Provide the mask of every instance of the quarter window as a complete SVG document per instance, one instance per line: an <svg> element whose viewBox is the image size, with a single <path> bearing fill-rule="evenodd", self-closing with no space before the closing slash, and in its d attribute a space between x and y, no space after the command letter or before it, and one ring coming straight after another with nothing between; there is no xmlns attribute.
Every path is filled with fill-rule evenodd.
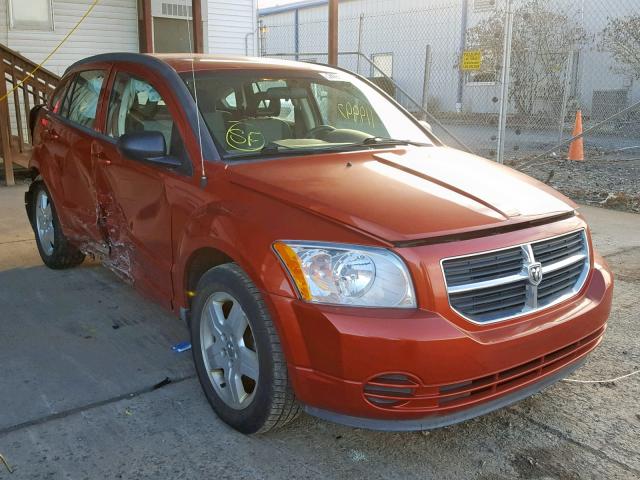
<svg viewBox="0 0 640 480"><path fill-rule="evenodd" d="M50 104L50 108L49 106L51 112L59 114L61 112L62 104L66 90L69 83L63 80L58 86L51 99Z"/></svg>
<svg viewBox="0 0 640 480"><path fill-rule="evenodd" d="M98 70L80 72L75 77L69 89L64 101L60 112L62 116L78 124L89 128L93 128L96 118L98 103L105 75L104 71Z"/></svg>

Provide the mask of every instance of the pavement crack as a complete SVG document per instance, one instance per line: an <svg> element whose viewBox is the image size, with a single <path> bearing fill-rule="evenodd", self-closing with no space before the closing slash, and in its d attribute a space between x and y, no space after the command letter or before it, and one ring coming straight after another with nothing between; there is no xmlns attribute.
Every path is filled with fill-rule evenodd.
<svg viewBox="0 0 640 480"><path fill-rule="evenodd" d="M0 245L12 244L19 243L28 242L32 242L35 240L32 238L25 238L27 239L22 239L12 240L0 242Z"/></svg>
<svg viewBox="0 0 640 480"><path fill-rule="evenodd" d="M511 413L566 441L580 448L588 451L602 460L612 463L629 472L631 472L640 477L640 470L630 466L616 459L609 456L604 452L572 438L560 430L532 418L519 411L513 407L508 407L506 410Z"/></svg>
<svg viewBox="0 0 640 480"><path fill-rule="evenodd" d="M113 397L66 410L41 417L0 429L0 438L10 433L34 426L45 424L51 421L68 417L75 414L91 410L123 400L137 397L141 395L153 392L158 390L158 384L154 384L139 390L123 394ZM196 378L194 374L169 381L172 385ZM165 382L165 378L161 383ZM170 384L166 383L163 386Z"/></svg>

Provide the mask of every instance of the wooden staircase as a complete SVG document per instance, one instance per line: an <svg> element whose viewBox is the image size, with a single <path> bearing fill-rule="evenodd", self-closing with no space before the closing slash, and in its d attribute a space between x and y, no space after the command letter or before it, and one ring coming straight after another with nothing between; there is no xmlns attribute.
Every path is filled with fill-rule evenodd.
<svg viewBox="0 0 640 480"><path fill-rule="evenodd" d="M24 167L28 166L31 147L31 133L29 127L29 113L32 107L46 102L59 82L60 77L44 68L39 68L33 75L29 74L37 68L37 64L0 43L0 99L13 89L15 85L20 85L8 97L0 102L0 156L4 161L5 183L9 185L14 185L14 164Z"/></svg>

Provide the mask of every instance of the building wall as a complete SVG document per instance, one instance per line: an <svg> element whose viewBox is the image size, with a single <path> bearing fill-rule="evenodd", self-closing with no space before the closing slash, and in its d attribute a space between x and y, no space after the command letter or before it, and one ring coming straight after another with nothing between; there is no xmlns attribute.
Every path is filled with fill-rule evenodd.
<svg viewBox="0 0 640 480"><path fill-rule="evenodd" d="M69 65L76 61L93 54L117 51L138 52L137 7L136 0L102 0L80 26L73 35L47 63L46 68L60 75ZM54 31L21 30L13 29L8 31L6 44L10 48L17 51L35 62L41 62L56 46L87 10L92 2L88 0L53 0ZM0 0L6 4L9 0ZM7 16L5 13L4 18L6 23Z"/></svg>
<svg viewBox="0 0 640 480"><path fill-rule="evenodd" d="M361 34L361 52L369 58L375 53L393 53L393 78L414 100L422 101L426 46L431 45L431 77L429 91L436 108L446 111L455 111L458 95L458 73L457 64L461 48L462 14L465 0L402 0L342 0L340 4L339 47L341 52L358 50L358 38ZM640 83L613 71L613 62L609 54L598 51L593 43L581 50L577 75L579 103L586 112L590 111L594 90L628 89L630 102L640 99ZM640 12L637 0L594 1L556 0L550 4L563 8L583 25L588 36L595 39L607 22L607 17L617 17ZM311 6L298 5L298 51L300 59L311 58L318 61L326 61L326 56L302 55L308 52L327 52L327 2L310 0ZM268 28L265 44L267 54L295 52L295 12L292 8L264 9L259 18ZM493 100L500 94L499 81L491 84L464 84L462 109L466 111L496 113L500 103ZM471 28L490 14L474 10L474 0L467 0L467 28ZM358 67L354 56L339 56L340 65L355 71ZM359 73L369 75L367 63L360 62ZM497 0L497 8L504 7L504 0ZM515 5L524 0L514 0Z"/></svg>
<svg viewBox="0 0 640 480"><path fill-rule="evenodd" d="M244 55L246 50L249 55L256 55L257 0L209 0L207 4L205 37L207 37L207 47L209 53L216 53Z"/></svg>
<svg viewBox="0 0 640 480"><path fill-rule="evenodd" d="M7 13L8 7L7 0L0 0L0 43L5 44L6 46L7 40L8 22L8 18Z"/></svg>
<svg viewBox="0 0 640 480"><path fill-rule="evenodd" d="M356 52L361 37L360 52L370 60L374 54L393 53L393 78L414 100L422 101L426 46L430 44L432 53L431 72L431 91L441 105L455 108L458 77L454 67L460 42L460 19L463 0L431 0L427 6L423 0L405 0L400 4L394 0L343 0L340 4L339 48L341 52ZM327 51L327 7L324 2L314 6L298 9L299 36L298 51L302 60L311 58L326 63L326 56L304 54ZM295 53L295 11L291 10L259 17L268 29L266 36L266 49L268 53ZM367 76L373 73L369 63L356 55L339 55L339 65ZM406 99L398 98L404 104Z"/></svg>

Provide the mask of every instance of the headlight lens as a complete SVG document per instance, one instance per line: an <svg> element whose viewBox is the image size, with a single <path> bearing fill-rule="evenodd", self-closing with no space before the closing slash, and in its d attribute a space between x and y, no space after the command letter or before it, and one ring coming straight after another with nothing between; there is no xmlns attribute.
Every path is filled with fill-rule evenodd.
<svg viewBox="0 0 640 480"><path fill-rule="evenodd" d="M404 263L397 255L385 249L333 244L315 244L303 242L275 242L274 248L291 276L302 298L310 302L370 307L391 307L412 308L416 306L414 291L410 276Z"/></svg>

